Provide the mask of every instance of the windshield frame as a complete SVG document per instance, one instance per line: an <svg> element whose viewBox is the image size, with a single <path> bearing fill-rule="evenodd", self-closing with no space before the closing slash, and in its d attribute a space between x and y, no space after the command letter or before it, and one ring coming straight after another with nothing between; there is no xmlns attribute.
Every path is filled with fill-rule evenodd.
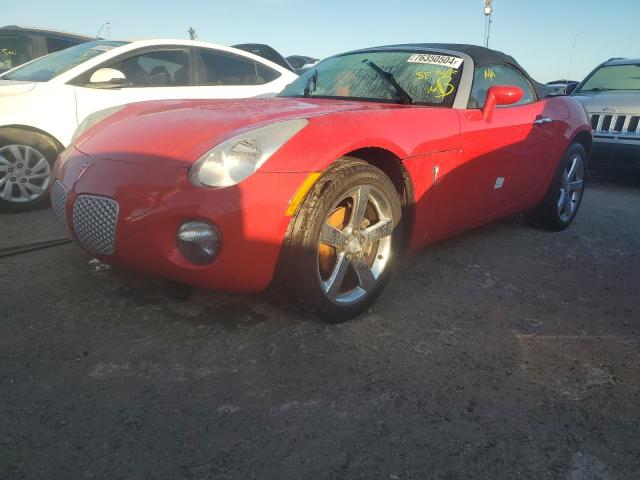
<svg viewBox="0 0 640 480"><path fill-rule="evenodd" d="M4 73L0 76L0 80L21 81L39 83L44 83L52 81L72 71L76 68L100 58L116 49L120 48L130 43L130 42L114 40L97 40L90 42L86 42L61 50L40 57L18 66ZM15 75L24 70L28 70L39 63L45 64L58 57L63 57L71 49L80 49L84 48L89 52L94 46L107 45L112 47L77 63L73 63L65 68L56 72L47 79L41 78L11 78Z"/></svg>
<svg viewBox="0 0 640 480"><path fill-rule="evenodd" d="M638 92L640 89L623 89L609 88L597 91L582 90L587 83L596 73L604 68L620 67L629 66L631 65L640 68L640 63L635 63L632 62L628 63L622 63L609 65L603 64L594 69L575 89L572 93L572 95L579 95L581 94L586 95L608 91L633 91Z"/></svg>
<svg viewBox="0 0 640 480"><path fill-rule="evenodd" d="M309 72L315 72L318 66L329 60L351 55L375 53L393 53L424 54L454 56L462 59L455 92L452 102L439 104L418 101L404 106L419 107L465 109L471 88L472 76L475 66L473 59L468 54L458 51L439 48L416 48L404 46L380 47L347 52L328 57L301 74L300 79ZM365 97L325 95L283 95L284 91L278 94L278 98L292 98L323 99L343 101L354 101L374 103L381 103L399 105L404 105L399 99L384 99Z"/></svg>

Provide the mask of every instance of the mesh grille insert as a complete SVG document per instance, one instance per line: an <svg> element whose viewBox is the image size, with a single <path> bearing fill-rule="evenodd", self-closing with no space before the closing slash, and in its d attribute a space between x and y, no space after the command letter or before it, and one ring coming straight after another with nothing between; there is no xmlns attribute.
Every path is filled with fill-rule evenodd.
<svg viewBox="0 0 640 480"><path fill-rule="evenodd" d="M51 189L51 201L53 212L58 223L68 231L68 228L66 216L66 211L67 191L63 184L58 180L56 180Z"/></svg>
<svg viewBox="0 0 640 480"><path fill-rule="evenodd" d="M73 225L76 236L80 244L88 253L107 256L114 255L116 244L116 228L118 217L119 207L117 202L108 198L90 195L79 195L75 201L73 211Z"/></svg>

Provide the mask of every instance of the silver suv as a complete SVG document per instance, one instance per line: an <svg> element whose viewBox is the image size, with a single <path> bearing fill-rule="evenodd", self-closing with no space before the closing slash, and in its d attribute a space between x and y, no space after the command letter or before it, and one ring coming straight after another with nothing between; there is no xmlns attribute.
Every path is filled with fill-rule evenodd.
<svg viewBox="0 0 640 480"><path fill-rule="evenodd" d="M593 130L594 142L591 161L592 166L611 166L640 168L640 59L612 59L598 66L575 88L572 95L583 104L589 115Z"/></svg>

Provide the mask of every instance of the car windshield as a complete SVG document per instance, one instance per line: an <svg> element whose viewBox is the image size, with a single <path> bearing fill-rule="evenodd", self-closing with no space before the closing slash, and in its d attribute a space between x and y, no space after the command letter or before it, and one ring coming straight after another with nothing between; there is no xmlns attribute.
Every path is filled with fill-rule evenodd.
<svg viewBox="0 0 640 480"><path fill-rule="evenodd" d="M584 93L605 91L612 90L640 90L640 65L635 64L626 65L604 66L595 71L584 83L576 93Z"/></svg>
<svg viewBox="0 0 640 480"><path fill-rule="evenodd" d="M0 35L0 71L5 71L27 62L31 59L30 43L28 38L15 35L8 35Z"/></svg>
<svg viewBox="0 0 640 480"><path fill-rule="evenodd" d="M45 56L0 77L5 80L15 80L24 81L45 82L88 60L106 52L112 49L126 44L128 42L116 41L109 41L104 40L84 43Z"/></svg>
<svg viewBox="0 0 640 480"><path fill-rule="evenodd" d="M280 97L309 97L347 99L382 102L413 103L417 104L450 107L453 103L462 70L463 59L455 56L435 53L419 53L407 51L389 51L385 50L344 54L326 59L308 70L281 92Z"/></svg>

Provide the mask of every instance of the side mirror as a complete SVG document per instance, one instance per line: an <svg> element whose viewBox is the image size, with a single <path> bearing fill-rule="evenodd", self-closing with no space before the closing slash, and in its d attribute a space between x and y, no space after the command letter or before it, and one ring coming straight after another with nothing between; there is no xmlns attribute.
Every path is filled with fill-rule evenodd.
<svg viewBox="0 0 640 480"><path fill-rule="evenodd" d="M120 71L116 69L106 68L102 68L95 71L91 76L89 81L91 85L106 87L115 87L124 85L126 81L126 76Z"/></svg>
<svg viewBox="0 0 640 480"><path fill-rule="evenodd" d="M484 119L488 122L490 122L492 118L493 112L498 105L510 105L518 102L524 95L522 88L515 86L491 86L487 92L486 100L482 112Z"/></svg>

